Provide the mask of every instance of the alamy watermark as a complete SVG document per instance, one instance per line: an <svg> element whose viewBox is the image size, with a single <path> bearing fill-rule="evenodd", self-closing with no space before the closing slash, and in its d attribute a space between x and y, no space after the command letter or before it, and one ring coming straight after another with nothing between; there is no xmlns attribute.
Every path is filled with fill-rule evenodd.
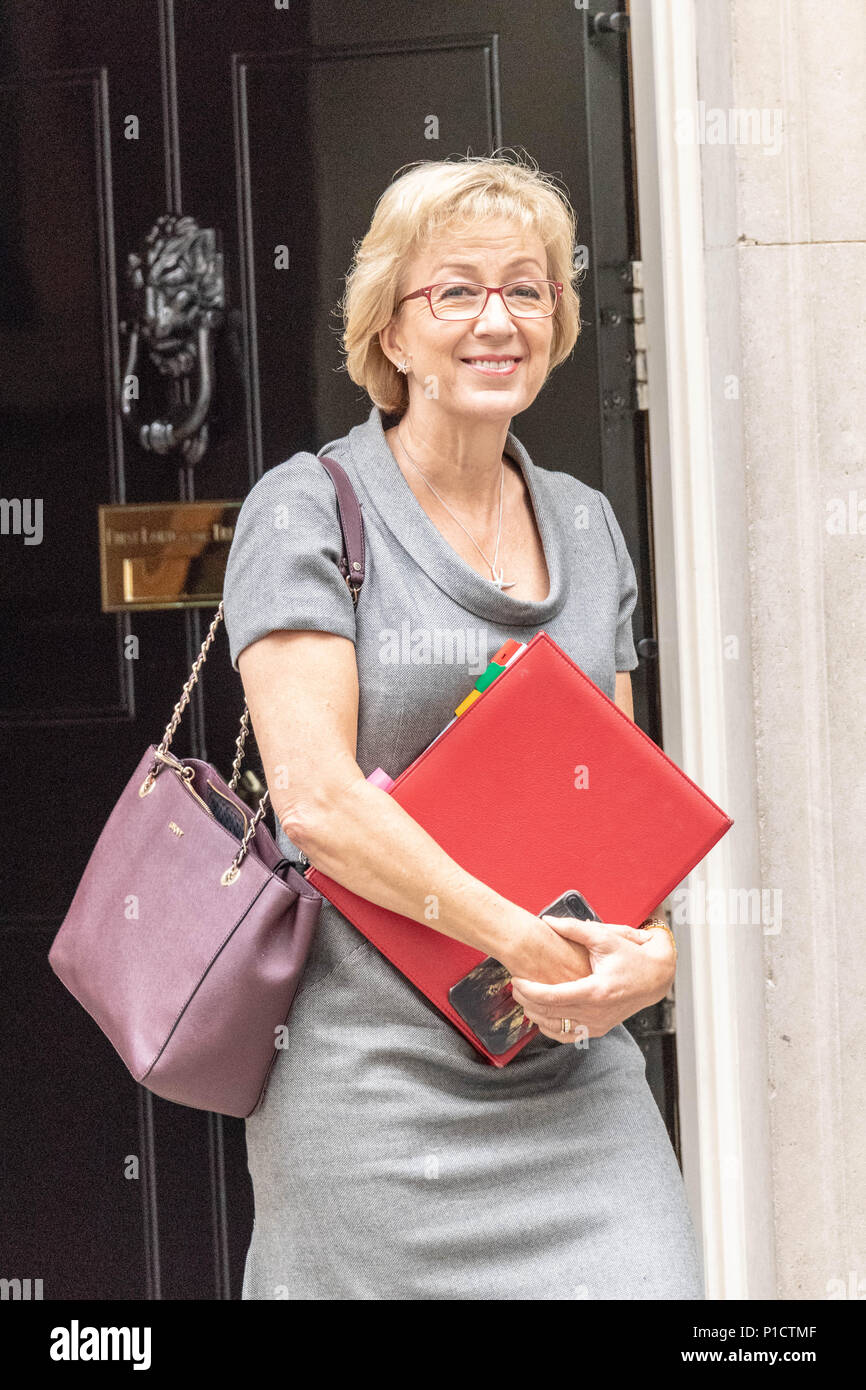
<svg viewBox="0 0 866 1390"><path fill-rule="evenodd" d="M57 1361L131 1361L135 1370L148 1370L151 1364L151 1327L81 1326L77 1319L73 1319L68 1327L60 1325L53 1328L51 1334L50 1359Z"/></svg>
<svg viewBox="0 0 866 1390"><path fill-rule="evenodd" d="M0 534L24 535L24 544L29 545L40 544L43 538L43 498L0 498Z"/></svg>
<svg viewBox="0 0 866 1390"><path fill-rule="evenodd" d="M778 888L708 888L705 882L699 880L698 884L677 889L672 895L672 919L674 924L695 927L737 925L744 924L763 925L763 935L777 935L781 932L782 914L782 891Z"/></svg>
<svg viewBox="0 0 866 1390"><path fill-rule="evenodd" d="M382 664L399 665L451 665L466 666L471 674L481 674L488 665L488 635L485 628L448 629L421 627L413 628L407 618L399 628L384 628L379 633L379 660Z"/></svg>
<svg viewBox="0 0 866 1390"><path fill-rule="evenodd" d="M737 145L749 144L763 147L763 155L778 155L782 145L783 111L779 108L727 108L709 107L700 99L695 108L687 107L676 109L674 136L678 144Z"/></svg>
<svg viewBox="0 0 866 1390"><path fill-rule="evenodd" d="M43 1280L26 1278L0 1278L0 1301L38 1301L43 1299Z"/></svg>

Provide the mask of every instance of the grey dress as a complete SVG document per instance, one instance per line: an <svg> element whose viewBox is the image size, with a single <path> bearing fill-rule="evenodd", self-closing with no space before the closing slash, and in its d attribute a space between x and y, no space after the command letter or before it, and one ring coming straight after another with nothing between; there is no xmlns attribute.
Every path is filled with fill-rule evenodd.
<svg viewBox="0 0 866 1390"><path fill-rule="evenodd" d="M256 1217L242 1288L245 1299L699 1299L704 1297L699 1258L679 1168L646 1078L643 1054L622 1024L580 1048L537 1035L506 1068L495 1068L327 901L289 1022L287 1046L278 1051L263 1105L245 1124ZM314 454L299 453L263 475L242 506L227 568L223 601L233 665L243 647L274 629L312 629L337 633L354 641L361 689L356 760L366 776L379 765L395 777L438 735L493 653L508 637L526 641L543 628L612 699L616 672L637 666L630 621L636 598L635 571L605 495L566 474L536 467L511 432L505 448L527 479L552 584L544 601L516 600L474 571L450 546L416 500L387 445L382 414L374 406L367 421L321 449L345 466L364 509L368 569L356 612L337 565L342 547L333 484ZM297 848L278 830L282 851L293 856Z"/></svg>

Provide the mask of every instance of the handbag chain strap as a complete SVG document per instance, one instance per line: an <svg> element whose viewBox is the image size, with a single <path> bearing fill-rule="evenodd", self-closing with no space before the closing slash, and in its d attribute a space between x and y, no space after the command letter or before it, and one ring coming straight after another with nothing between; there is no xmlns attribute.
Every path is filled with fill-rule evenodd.
<svg viewBox="0 0 866 1390"><path fill-rule="evenodd" d="M339 566L352 597L353 606L357 607L358 595L364 575L363 558L363 526L358 503L348 478L334 460L326 459L324 463L337 489L338 508L344 540L344 553ZM163 764L170 766L186 780L192 780L195 771L182 763L170 751L171 742L176 732L220 623L224 618L224 606L221 600L166 729L140 793L145 795L150 789ZM233 882L269 801L269 792L265 789L230 867L222 877L222 884ZM229 787L236 792L245 753L245 746L250 727L248 704L244 701ZM355 554L360 554L360 560L354 559Z"/></svg>

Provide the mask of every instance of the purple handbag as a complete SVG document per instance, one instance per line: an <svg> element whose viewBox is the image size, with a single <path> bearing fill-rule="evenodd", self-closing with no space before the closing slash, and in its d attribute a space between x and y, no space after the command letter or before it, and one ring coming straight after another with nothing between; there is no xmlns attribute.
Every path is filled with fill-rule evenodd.
<svg viewBox="0 0 866 1390"><path fill-rule="evenodd" d="M250 1116L262 1101L277 1049L284 1044L286 1023L320 914L322 897L282 855L263 820L269 795L266 790L254 815L236 791L250 719L245 703L231 781L227 784L212 765L197 758L177 759L169 747L224 612L221 602L160 745L148 747L116 804L98 840L48 956L53 971L99 1025L137 1082L156 1094L183 1105L239 1117ZM346 473L335 460L321 458L335 485L345 551L339 565L355 602L364 577L363 523L359 504Z"/></svg>

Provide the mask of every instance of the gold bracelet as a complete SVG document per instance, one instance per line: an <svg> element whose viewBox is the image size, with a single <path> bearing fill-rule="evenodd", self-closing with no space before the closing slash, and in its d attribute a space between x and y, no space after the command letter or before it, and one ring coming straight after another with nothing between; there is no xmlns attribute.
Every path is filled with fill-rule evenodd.
<svg viewBox="0 0 866 1390"><path fill-rule="evenodd" d="M665 920L658 918L647 918L641 925L641 929L647 929L660 928L666 931L670 938L674 951L676 957L677 953L677 947L675 938L669 925Z"/></svg>

